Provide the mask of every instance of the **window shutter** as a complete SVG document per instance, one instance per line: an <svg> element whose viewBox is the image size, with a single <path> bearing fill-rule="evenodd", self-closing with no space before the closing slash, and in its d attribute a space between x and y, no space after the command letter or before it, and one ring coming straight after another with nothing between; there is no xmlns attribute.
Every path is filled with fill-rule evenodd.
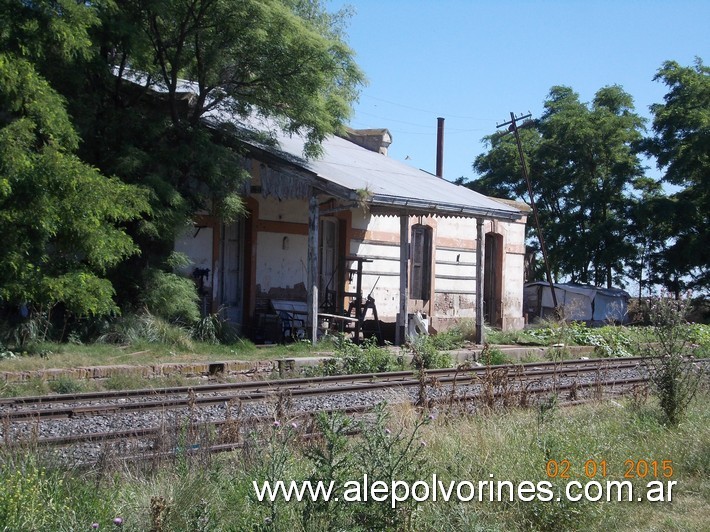
<svg viewBox="0 0 710 532"><path fill-rule="evenodd" d="M428 226L419 224L412 226L411 247L412 251L411 262L410 297L414 299L428 300L430 296L431 274L432 240L433 229Z"/></svg>

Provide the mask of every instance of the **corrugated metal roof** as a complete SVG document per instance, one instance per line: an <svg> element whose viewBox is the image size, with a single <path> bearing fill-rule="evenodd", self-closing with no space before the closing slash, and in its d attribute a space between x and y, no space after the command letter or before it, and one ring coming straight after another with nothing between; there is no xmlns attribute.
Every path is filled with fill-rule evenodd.
<svg viewBox="0 0 710 532"><path fill-rule="evenodd" d="M216 123L228 123L251 132L260 131L269 131L276 141L278 147L263 143L248 135L240 141L280 158L284 164L294 166L303 170L310 176L311 185L333 195L352 201L362 200L364 192L371 209L390 214L414 214L473 217L509 220L519 219L524 214L521 210L509 204L498 201L415 168L381 154L368 150L340 137L330 136L322 142L323 155L317 159L307 159L303 157L305 140L302 136L285 134L272 122L263 118L245 120L229 114L222 109L215 108L204 117ZM132 83L145 84L145 76L139 73L128 71L124 73ZM179 90L189 93L195 91L194 84L188 81L181 81ZM160 92L165 90L156 84L153 89Z"/></svg>
<svg viewBox="0 0 710 532"><path fill-rule="evenodd" d="M519 209L400 162L384 155L368 150L342 138L333 136L326 138L322 144L323 155L316 159L303 158L305 139L297 135L289 135L270 130L275 133L276 146L270 146L254 140L245 140L248 144L282 158L284 163L297 166L314 177L313 186L348 200L359 200L358 191L368 198L367 203L378 212L420 214L433 214L444 216L482 217L510 220L519 218L524 214ZM241 123L242 127L251 128L252 124Z"/></svg>

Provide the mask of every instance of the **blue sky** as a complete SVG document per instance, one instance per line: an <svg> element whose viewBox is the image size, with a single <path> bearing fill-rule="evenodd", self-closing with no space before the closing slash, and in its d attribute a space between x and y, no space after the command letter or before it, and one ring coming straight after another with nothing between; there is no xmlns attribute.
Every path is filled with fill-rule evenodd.
<svg viewBox="0 0 710 532"><path fill-rule="evenodd" d="M543 102L552 85L570 85L585 103L591 101L597 89L617 83L633 96L638 114L649 117L648 105L662 102L666 87L652 78L665 59L691 66L696 56L710 63L710 0L515 1L511 0L334 0L325 4L331 12L349 4L356 10L347 28L348 42L355 52L357 61L368 77L369 85L364 88L350 125L355 128L387 127L393 136L389 156L430 172L435 170L437 116L445 117L444 178L475 178L471 163L485 148L480 139L496 130L496 125L509 119L511 111L540 117Z"/></svg>

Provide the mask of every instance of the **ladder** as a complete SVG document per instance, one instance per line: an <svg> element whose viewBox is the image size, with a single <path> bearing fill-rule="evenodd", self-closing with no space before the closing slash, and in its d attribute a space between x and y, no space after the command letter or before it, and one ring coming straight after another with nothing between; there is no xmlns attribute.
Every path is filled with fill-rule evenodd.
<svg viewBox="0 0 710 532"><path fill-rule="evenodd" d="M352 319L344 323L344 330L353 333L353 340L359 344L361 333L364 340L364 324L368 310L370 310L376 325L376 329L375 333L379 342L382 342L382 337L378 315L375 300L372 296L372 292L363 299L362 286L363 264L373 262L372 259L352 255L344 257L347 263L348 261L349 267L345 269L352 288L353 280L355 281L355 291L344 292L344 297L350 298L345 316Z"/></svg>

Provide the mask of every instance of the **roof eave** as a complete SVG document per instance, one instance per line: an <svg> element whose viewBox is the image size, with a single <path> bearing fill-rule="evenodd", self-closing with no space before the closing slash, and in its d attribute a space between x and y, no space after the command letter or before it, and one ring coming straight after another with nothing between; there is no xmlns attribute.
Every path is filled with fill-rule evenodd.
<svg viewBox="0 0 710 532"><path fill-rule="evenodd" d="M503 209L497 209L474 207L458 204L434 203L417 199L382 195L373 195L368 203L373 207L377 207L397 210L409 214L417 214L462 217L471 217L512 221L518 220L525 215L519 211L510 211Z"/></svg>

